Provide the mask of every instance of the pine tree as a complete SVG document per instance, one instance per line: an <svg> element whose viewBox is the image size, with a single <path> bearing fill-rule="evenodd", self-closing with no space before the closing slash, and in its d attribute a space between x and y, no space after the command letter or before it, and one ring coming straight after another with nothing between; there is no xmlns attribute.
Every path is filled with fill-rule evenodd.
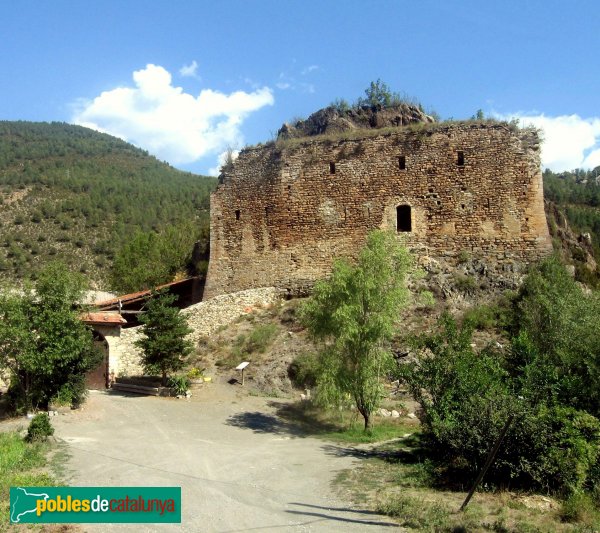
<svg viewBox="0 0 600 533"><path fill-rule="evenodd" d="M135 344L143 351L142 364L148 372L160 372L162 377L162 385L167 386L167 373L179 370L184 365L185 359L193 349L192 342L185 337L192 331L189 327L185 318L178 308L171 306L178 297L171 295L158 293L148 302L145 313L140 317L140 321L143 325L143 336Z"/></svg>

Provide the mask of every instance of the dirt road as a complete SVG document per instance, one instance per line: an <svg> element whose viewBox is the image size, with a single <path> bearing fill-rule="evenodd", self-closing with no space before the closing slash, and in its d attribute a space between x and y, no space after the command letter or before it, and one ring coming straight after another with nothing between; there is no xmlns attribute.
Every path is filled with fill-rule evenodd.
<svg viewBox="0 0 600 533"><path fill-rule="evenodd" d="M294 434L275 414L275 408L269 399L248 396L218 388L228 386L215 384L193 397L192 401L116 395L93 392L83 411L53 418L57 438L66 442L70 458L66 464L68 484L90 486L182 486L182 525L84 526L88 531L179 531L202 532L273 531L368 531L391 531L398 528L388 518L354 507L347 501L341 501L330 487L338 471L352 467L355 460L343 448L323 441Z"/></svg>

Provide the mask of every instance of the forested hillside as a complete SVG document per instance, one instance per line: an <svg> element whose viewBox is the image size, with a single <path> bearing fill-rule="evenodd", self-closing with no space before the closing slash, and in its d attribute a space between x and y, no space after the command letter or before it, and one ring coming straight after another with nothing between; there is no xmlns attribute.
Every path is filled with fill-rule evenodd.
<svg viewBox="0 0 600 533"><path fill-rule="evenodd" d="M210 191L216 186L216 179L179 171L120 139L82 127L60 123L1 122L0 127L0 270L5 280L21 280L36 276L42 265L53 259L60 259L75 269L86 274L96 287L109 288L110 267L118 251L131 241L136 233L164 233L168 227L177 226L190 242L203 234L207 235Z"/></svg>
<svg viewBox="0 0 600 533"><path fill-rule="evenodd" d="M590 233L595 257L600 261L600 166L592 170L575 170L570 172L554 173L549 170L545 170L543 175L544 181L544 190L545 198L557 204L567 217L569 223L574 230L581 233Z"/></svg>

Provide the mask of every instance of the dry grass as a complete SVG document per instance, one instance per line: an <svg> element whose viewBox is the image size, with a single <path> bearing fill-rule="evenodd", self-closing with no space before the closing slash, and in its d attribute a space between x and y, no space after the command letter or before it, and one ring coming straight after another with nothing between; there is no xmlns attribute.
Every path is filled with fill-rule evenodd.
<svg viewBox="0 0 600 533"><path fill-rule="evenodd" d="M518 124L512 122L500 121L493 119L487 119L483 120L450 120L432 123L413 123L405 126L374 129L370 128L359 128L345 131L333 132L315 136L284 139L280 139L245 149L252 149L267 146L274 146L279 150L290 149L315 142L335 143L373 137L390 135L396 133L405 132L429 135L438 132L443 132L454 126L468 126L472 127L493 126L506 128L514 132L521 130L525 132L532 132L533 128L519 128Z"/></svg>
<svg viewBox="0 0 600 533"><path fill-rule="evenodd" d="M474 496L464 513L459 511L468 489L461 491L441 490L433 487L432 468L425 455L420 452L418 433L399 443L390 443L372 448L357 468L340 473L336 481L336 489L345 496L353 499L355 503L373 508L396 519L404 528L416 531L448 532L461 531L476 532L493 531L502 533L589 532L597 531L600 526L594 513L583 513L579 522L565 523L562 518L564 506L556 499L540 495L502 491L488 491L485 485Z"/></svg>

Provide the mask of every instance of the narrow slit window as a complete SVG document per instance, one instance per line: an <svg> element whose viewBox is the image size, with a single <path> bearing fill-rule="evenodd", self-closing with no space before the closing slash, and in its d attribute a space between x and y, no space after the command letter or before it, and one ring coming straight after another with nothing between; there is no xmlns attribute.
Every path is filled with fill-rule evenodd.
<svg viewBox="0 0 600 533"><path fill-rule="evenodd" d="M336 170L336 166L334 162L330 162L329 165L330 174L335 174Z"/></svg>
<svg viewBox="0 0 600 533"><path fill-rule="evenodd" d="M457 154L457 165L460 166L464 166L465 162L464 153L463 151L458 151Z"/></svg>
<svg viewBox="0 0 600 533"><path fill-rule="evenodd" d="M238 222L240 220L241 212L240 210L236 210L235 213L235 217Z"/></svg>
<svg viewBox="0 0 600 533"><path fill-rule="evenodd" d="M405 170L406 168L406 158L403 154L402 156L399 156L399 169L401 170Z"/></svg>
<svg viewBox="0 0 600 533"><path fill-rule="evenodd" d="M412 232L411 207L408 205L401 205L396 207L397 219L397 232Z"/></svg>

